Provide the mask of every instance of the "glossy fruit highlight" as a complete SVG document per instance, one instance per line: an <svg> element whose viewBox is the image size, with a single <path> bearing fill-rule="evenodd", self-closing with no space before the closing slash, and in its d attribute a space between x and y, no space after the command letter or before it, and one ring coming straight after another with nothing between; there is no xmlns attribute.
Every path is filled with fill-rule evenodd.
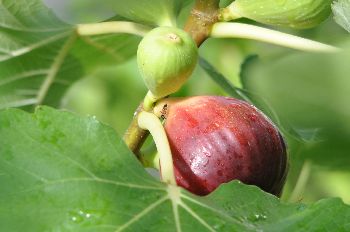
<svg viewBox="0 0 350 232"><path fill-rule="evenodd" d="M177 184L198 195L205 195L213 191L221 184L237 179L247 184L257 185L262 189L275 195L279 195L283 187L287 170L287 157L285 144L281 135L276 127L263 113L253 106L243 101L231 98L215 96L199 96L180 99L163 100L156 106L155 111L162 114L166 119L164 126L168 137L172 153L175 173Z"/></svg>

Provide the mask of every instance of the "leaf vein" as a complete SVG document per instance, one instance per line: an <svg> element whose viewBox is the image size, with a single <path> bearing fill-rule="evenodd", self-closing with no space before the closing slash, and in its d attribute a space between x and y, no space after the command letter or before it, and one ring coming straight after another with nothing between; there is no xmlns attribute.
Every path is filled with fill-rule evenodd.
<svg viewBox="0 0 350 232"><path fill-rule="evenodd" d="M128 221L117 229L116 232L118 232L122 231L134 223L139 220L146 214L168 199L169 199L168 196L166 196L151 204L133 217Z"/></svg>
<svg viewBox="0 0 350 232"><path fill-rule="evenodd" d="M193 217L201 224L206 227L209 231L213 232L217 231L215 230L207 223L195 212L183 202L181 201L180 200L179 205L182 207Z"/></svg>
<svg viewBox="0 0 350 232"><path fill-rule="evenodd" d="M42 69L38 69L40 70L35 70L27 71L11 77L4 79L0 81L0 86L2 86L10 83L15 81L25 79L34 76L40 75L44 75L48 73L48 70Z"/></svg>
<svg viewBox="0 0 350 232"><path fill-rule="evenodd" d="M8 55L2 56L0 58L0 62L2 62L28 53L34 50L50 43L54 42L67 36L72 32L63 32L65 33L58 34L40 41L36 43L34 43L25 47L20 48L16 50L10 51L8 51Z"/></svg>
<svg viewBox="0 0 350 232"><path fill-rule="evenodd" d="M76 41L77 37L77 36L76 32L73 32L61 49L58 54L54 60L54 61L47 76L46 76L45 80L40 87L37 97L37 105L42 104L48 92L50 87L54 80L60 68L63 63L65 58L74 42Z"/></svg>

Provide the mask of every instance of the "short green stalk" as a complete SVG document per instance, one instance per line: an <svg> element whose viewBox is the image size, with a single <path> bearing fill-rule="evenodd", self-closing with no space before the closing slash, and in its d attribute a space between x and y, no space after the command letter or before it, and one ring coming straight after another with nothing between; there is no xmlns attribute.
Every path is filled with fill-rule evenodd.
<svg viewBox="0 0 350 232"><path fill-rule="evenodd" d="M307 183L310 177L312 165L311 161L307 160L306 160L303 165L299 174L299 176L297 181L294 187L294 189L289 199L289 202L296 202L301 199L302 199L302 196L307 185Z"/></svg>
<svg viewBox="0 0 350 232"><path fill-rule="evenodd" d="M143 107L145 111L151 111L153 108L155 104L158 99L155 97L154 96L151 91L148 91L144 99L143 103Z"/></svg>
<svg viewBox="0 0 350 232"><path fill-rule="evenodd" d="M77 26L77 33L82 36L88 36L105 34L116 33L123 33L132 34L140 36L143 36L149 32L152 28L141 24L131 22L121 21L111 21L109 22L105 22L89 24L81 24Z"/></svg>
<svg viewBox="0 0 350 232"><path fill-rule="evenodd" d="M327 53L338 52L341 50L339 48L311 40L300 37L277 31L261 27L248 24L240 23L220 22L214 24L209 35L214 38L238 38L251 39L268 43L282 46L304 51L312 52Z"/></svg>

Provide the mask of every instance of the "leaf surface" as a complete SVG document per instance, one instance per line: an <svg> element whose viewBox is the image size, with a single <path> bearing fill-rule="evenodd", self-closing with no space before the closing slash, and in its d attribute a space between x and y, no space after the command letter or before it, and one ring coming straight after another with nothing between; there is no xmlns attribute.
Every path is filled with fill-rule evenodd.
<svg viewBox="0 0 350 232"><path fill-rule="evenodd" d="M125 60L135 54L139 38L127 35L109 35L89 37L81 37L76 33L75 26L69 25L60 20L39 0L20 0L16 1L8 0L1 0L0 5L0 108L15 107L22 107L31 111L35 105L48 104L56 107L60 105L60 100L67 89L71 84L99 66L112 63L116 64Z"/></svg>
<svg viewBox="0 0 350 232"><path fill-rule="evenodd" d="M256 231L264 229L275 231L279 228L285 228L285 231L299 231L301 224L313 231L324 228L328 231L342 231L336 229L348 229L350 208L337 199L325 200L309 206L300 204L288 205L280 203L278 199L261 191L256 187L248 186L235 182L224 185L208 197L197 197L177 187L169 186L159 182L148 174L111 128L100 123L94 117L82 118L68 112L59 111L46 107L40 107L32 114L16 109L9 109L0 111L0 182L2 187L0 191L0 228L5 231L212 231ZM256 219L254 215L262 215L262 219Z"/></svg>
<svg viewBox="0 0 350 232"><path fill-rule="evenodd" d="M345 48L343 52L332 54L313 54L297 52L285 54L274 58L256 59L249 62L243 67L242 72L243 82L246 89L255 93L265 99L282 119L281 126L287 128L294 130L296 137L300 137L305 144L303 149L300 153L300 160L308 159L319 165L338 170L348 170L350 163L348 155L350 146L348 142L350 137L349 130L350 126L348 118L350 108L347 102L349 98L350 88L350 84L348 76L349 68L345 60L349 60L349 56L350 40L341 46ZM292 154L291 158L296 159L296 154Z"/></svg>
<svg viewBox="0 0 350 232"><path fill-rule="evenodd" d="M91 19L100 20L106 19L106 16L116 16L122 17L128 20L155 26L175 26L178 14L181 9L193 1L194 0L133 0L125 1L105 0L102 5L101 2L93 0L63 0L62 6L65 5L64 14L60 17L68 19L68 21L91 21ZM56 13L62 14L61 10Z"/></svg>

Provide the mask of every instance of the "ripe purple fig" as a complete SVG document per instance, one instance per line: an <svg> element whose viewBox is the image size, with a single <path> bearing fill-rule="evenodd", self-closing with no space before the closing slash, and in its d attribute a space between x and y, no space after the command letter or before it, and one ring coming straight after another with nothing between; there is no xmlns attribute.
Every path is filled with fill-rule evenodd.
<svg viewBox="0 0 350 232"><path fill-rule="evenodd" d="M197 195L206 195L216 189L220 184L229 182L236 179L248 184L255 185L266 191L279 196L282 190L287 172L287 160L286 147L283 139L277 128L268 117L256 108L244 101L232 98L217 96L198 96L179 99L167 99L160 102L155 108L155 112L161 112L166 119L164 125L168 138L173 157L174 169L177 184Z"/></svg>

